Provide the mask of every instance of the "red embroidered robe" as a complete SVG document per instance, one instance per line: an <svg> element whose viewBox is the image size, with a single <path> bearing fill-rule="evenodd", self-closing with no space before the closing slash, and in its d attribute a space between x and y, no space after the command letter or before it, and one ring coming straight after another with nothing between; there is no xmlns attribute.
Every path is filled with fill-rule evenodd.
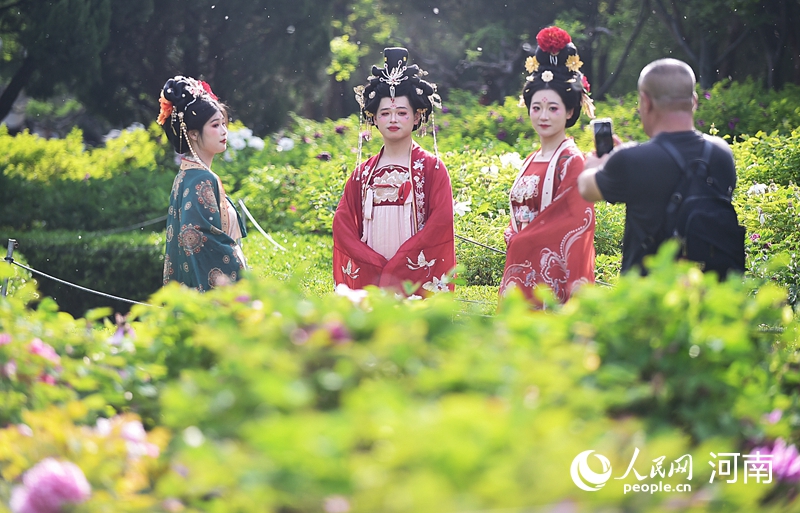
<svg viewBox="0 0 800 513"><path fill-rule="evenodd" d="M453 217L453 202L450 178L444 163L414 143L412 148L410 173L413 186L413 235L400 246L395 255L388 259L378 253L362 241L365 192L383 151L369 159L356 169L348 180L333 220L333 272L335 285L344 284L353 289L361 289L368 285L394 289L399 292L403 291L403 282L407 281L416 285L415 295L427 295L440 291L453 290L453 283L447 283L447 275L455 266L455 255Z"/></svg>
<svg viewBox="0 0 800 513"><path fill-rule="evenodd" d="M581 284L594 282L595 253L594 246L595 217L593 204L584 200L578 192L577 179L584 167L584 157L571 139L566 139L556 152L551 163L533 162L533 155L529 156L515 182L510 194L511 220L506 232L507 251L505 267L499 293L504 296L511 287L519 287L527 298L537 307L542 305L534 296L534 290L543 284L549 286L560 302L564 303ZM553 168L548 179L548 166Z"/></svg>

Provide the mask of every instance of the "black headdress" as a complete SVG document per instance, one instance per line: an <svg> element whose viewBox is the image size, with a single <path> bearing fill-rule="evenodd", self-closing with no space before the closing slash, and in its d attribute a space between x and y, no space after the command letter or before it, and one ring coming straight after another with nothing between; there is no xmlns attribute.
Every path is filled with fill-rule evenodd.
<svg viewBox="0 0 800 513"><path fill-rule="evenodd" d="M177 153L194 152L187 135L188 130L201 130L207 121L218 111L225 113L224 108L207 83L193 78L178 75L168 80L162 89L159 101L161 106L158 123L162 125L168 138Z"/></svg>
<svg viewBox="0 0 800 513"><path fill-rule="evenodd" d="M527 58L525 65L527 71L531 74L527 77L520 100L530 109L531 99L535 92L544 89L552 89L560 95L567 109L573 109L573 115L567 120L566 127L572 127L578 119L582 109L590 118L594 118L594 106L589 94L590 86L584 75L579 71L582 64L576 48L567 32L557 27L549 27L540 31L536 38L538 46L535 55Z"/></svg>
<svg viewBox="0 0 800 513"><path fill-rule="evenodd" d="M427 73L419 69L417 65L408 65L408 51L404 48L396 47L384 48L384 68L373 67L367 85L355 87L356 98L361 108L362 115L368 124L374 125L374 117L381 99L387 97L397 97L406 96L413 110L420 115L420 121L413 127L416 129L427 123L434 106L441 108L441 100L436 91L436 85L421 79Z"/></svg>

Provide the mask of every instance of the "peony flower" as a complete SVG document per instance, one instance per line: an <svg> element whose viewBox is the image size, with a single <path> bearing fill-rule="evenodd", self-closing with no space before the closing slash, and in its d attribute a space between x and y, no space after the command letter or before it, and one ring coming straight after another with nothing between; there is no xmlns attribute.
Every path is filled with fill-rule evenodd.
<svg viewBox="0 0 800 513"><path fill-rule="evenodd" d="M16 377L17 367L16 361L12 359L3 365L0 373L4 376L13 379Z"/></svg>
<svg viewBox="0 0 800 513"><path fill-rule="evenodd" d="M34 338L29 345L29 351L34 354L38 355L56 365L60 365L60 357L53 348L53 347L45 343L40 338Z"/></svg>
<svg viewBox="0 0 800 513"><path fill-rule="evenodd" d="M11 335L6 333L0 333L0 346L6 345L10 343L12 339Z"/></svg>
<svg viewBox="0 0 800 513"><path fill-rule="evenodd" d="M471 211L471 198L466 201L462 202L454 202L454 213L460 216L464 216L466 213Z"/></svg>
<svg viewBox="0 0 800 513"><path fill-rule="evenodd" d="M768 414L764 415L764 420L770 424L774 424L780 421L782 417L783 411L779 409L776 409ZM756 240L752 238L754 237L759 238L758 234L751 235L751 240Z"/></svg>
<svg viewBox="0 0 800 513"><path fill-rule="evenodd" d="M755 182L748 190L747 193L749 195L759 195L767 193L767 188L766 184L763 184Z"/></svg>
<svg viewBox="0 0 800 513"><path fill-rule="evenodd" d="M329 321L325 326L331 340L335 343L341 343L348 342L352 340L350 333L345 325L338 321Z"/></svg>
<svg viewBox="0 0 800 513"><path fill-rule="evenodd" d="M141 422L137 420L124 423L121 428L121 436L126 442L126 447L128 452L128 456L133 459L137 459L145 455L153 458L158 457L160 451L157 445L148 442L146 433Z"/></svg>
<svg viewBox="0 0 800 513"><path fill-rule="evenodd" d="M265 143L263 139L259 137L252 137L247 139L247 145L252 148L258 151L262 151L265 147Z"/></svg>
<svg viewBox="0 0 800 513"><path fill-rule="evenodd" d="M335 127L335 132L340 135L344 134L344 131L345 133L347 127L343 125L338 125L336 126Z"/></svg>
<svg viewBox="0 0 800 513"><path fill-rule="evenodd" d="M161 502L162 508L166 511L170 513L178 513L184 511L185 507L181 501L175 498L168 498Z"/></svg>
<svg viewBox="0 0 800 513"><path fill-rule="evenodd" d="M325 151L320 153L314 157L319 160L325 161L329 161L333 158L330 152Z"/></svg>
<svg viewBox="0 0 800 513"><path fill-rule="evenodd" d="M750 239L753 243L754 242L760 239L760 234L756 233L752 233L754 234L751 234Z"/></svg>
<svg viewBox="0 0 800 513"><path fill-rule="evenodd" d="M552 26L541 30L536 37L537 43L540 49L551 54L556 55L562 50L571 42L571 38L569 34L559 27Z"/></svg>
<svg viewBox="0 0 800 513"><path fill-rule="evenodd" d="M283 137L278 140L277 145L277 149L279 152L292 150L294 147L294 142L291 138L287 137Z"/></svg>
<svg viewBox="0 0 800 513"><path fill-rule="evenodd" d="M499 170L498 166L494 165L489 165L491 166L485 166L481 167L480 172L483 174L488 176L492 178L497 178L498 176Z"/></svg>
<svg viewBox="0 0 800 513"><path fill-rule="evenodd" d="M509 166L513 167L518 170L521 169L522 163L523 165L523 160L520 156L518 152L502 154L499 158L502 166Z"/></svg>
<svg viewBox="0 0 800 513"><path fill-rule="evenodd" d="M15 487L12 493L10 504L13 513L60 513L68 503L74 504L83 502L88 499L91 493L91 488L81 469L71 462L63 462L47 457L23 475L23 485Z"/></svg>
<svg viewBox="0 0 800 513"><path fill-rule="evenodd" d="M133 352L134 349L130 341L135 339L135 332L127 321L126 317L116 312L115 319L117 328L115 332L108 340L109 343L116 346L120 346L127 342L125 349Z"/></svg>
<svg viewBox="0 0 800 513"><path fill-rule="evenodd" d="M800 455L795 445L787 446L783 439L778 438L771 449L764 447L758 447L751 451L751 456L755 456L758 452L759 456L772 455L772 470L773 474L778 480L790 482L795 482L800 481Z"/></svg>
<svg viewBox="0 0 800 513"><path fill-rule="evenodd" d="M346 513L350 511L350 505L346 498L342 496L338 495L327 496L324 500L323 507L325 513Z"/></svg>
<svg viewBox="0 0 800 513"><path fill-rule="evenodd" d="M229 132L228 137L228 145L235 150L243 150L246 146L246 140L244 136L238 131L234 132Z"/></svg>
<svg viewBox="0 0 800 513"><path fill-rule="evenodd" d="M360 303L363 299L367 297L367 291L362 289L350 289L345 283L339 283L335 288L335 293L338 295L343 296L347 298L356 305Z"/></svg>

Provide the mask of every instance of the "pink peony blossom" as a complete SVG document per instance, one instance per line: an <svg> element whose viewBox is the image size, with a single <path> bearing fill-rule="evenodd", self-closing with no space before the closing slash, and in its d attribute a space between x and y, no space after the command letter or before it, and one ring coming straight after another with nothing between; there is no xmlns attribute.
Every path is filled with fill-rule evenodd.
<svg viewBox="0 0 800 513"><path fill-rule="evenodd" d="M16 377L17 367L16 361L12 359L2 366L2 369L0 369L0 373L4 376L12 379Z"/></svg>
<svg viewBox="0 0 800 513"><path fill-rule="evenodd" d="M121 430L121 436L126 442L129 458L137 459L142 456L158 457L160 451L157 445L147 442L146 433L140 421L130 421L123 424Z"/></svg>
<svg viewBox="0 0 800 513"><path fill-rule="evenodd" d="M349 502L345 497L338 495L333 495L325 498L323 504L323 508L326 513L346 513L350 511L350 506Z"/></svg>
<svg viewBox="0 0 800 513"><path fill-rule="evenodd" d="M12 339L10 334L4 333L0 333L0 346L6 345L10 343Z"/></svg>
<svg viewBox="0 0 800 513"><path fill-rule="evenodd" d="M773 474L778 480L790 482L795 482L800 481L800 455L795 445L787 446L783 439L778 438L771 449L767 447L759 447L752 450L751 455L758 453L762 455L768 454L772 454L772 470Z"/></svg>
<svg viewBox="0 0 800 513"><path fill-rule="evenodd" d="M338 321L331 321L327 323L325 327L329 335L332 342L337 343L342 343L352 341L351 336L346 326Z"/></svg>
<svg viewBox="0 0 800 513"><path fill-rule="evenodd" d="M47 457L23 475L23 485L15 487L12 493L10 504L13 513L59 513L66 503L79 503L88 499L91 493L91 488L81 469L71 462L63 462Z"/></svg>
<svg viewBox="0 0 800 513"><path fill-rule="evenodd" d="M782 417L782 410L776 409L768 414L764 415L764 420L770 424L774 424L780 421Z"/></svg>
<svg viewBox="0 0 800 513"><path fill-rule="evenodd" d="M29 351L34 354L40 356L57 365L60 365L60 356L56 352L53 347L38 338L34 338L29 345Z"/></svg>

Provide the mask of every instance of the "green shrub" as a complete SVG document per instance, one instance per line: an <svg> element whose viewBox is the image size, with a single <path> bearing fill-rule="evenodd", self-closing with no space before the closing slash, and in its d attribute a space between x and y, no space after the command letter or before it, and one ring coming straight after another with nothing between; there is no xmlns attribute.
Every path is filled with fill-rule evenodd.
<svg viewBox="0 0 800 513"><path fill-rule="evenodd" d="M699 103L695 118L697 127L706 132L713 124L721 136L728 137L736 141L759 132L788 134L800 127L800 108L797 104L796 99L800 93L800 85L788 84L780 91L768 91L749 78L743 82L735 82L728 80L719 81L708 91L699 91Z"/></svg>
<svg viewBox="0 0 800 513"><path fill-rule="evenodd" d="M66 139L46 139L26 133L9 136L4 125L0 130L0 227L27 230L35 228L51 230L107 230L131 225L164 215L170 188L175 175L175 165L165 165L165 149L160 142L160 137L141 129L123 130L118 138L109 140L105 147L87 150L83 147L80 130L74 129Z"/></svg>
<svg viewBox="0 0 800 513"><path fill-rule="evenodd" d="M88 450L99 442L90 426L99 412L138 414L153 429L151 441L170 444L155 466L146 459L148 486L136 489L144 510L166 502L191 511L319 511L334 503L354 511L424 512L546 508L568 502L589 510L663 511L676 495L623 494L622 483L613 480L596 494L580 491L569 479L571 462L578 453L592 448L610 459L614 477L622 476L636 448L641 451L634 469L647 475L655 458L693 457L692 499L698 511L763 510L760 499L791 500L791 492L779 485L710 483L709 452L746 452L769 436L791 436L797 396L785 344L794 344L797 330L780 287L765 286L754 296L749 284L734 280L721 284L684 264L674 265L669 248L654 259L651 276L624 275L614 287L585 287L572 302L548 312L531 312L520 296L509 298L497 316L463 315L450 294L422 302L402 301L374 289L357 307L344 297L304 295L295 280L252 279L203 294L170 285L149 299L160 308L138 306L132 309L127 343L108 343L113 328L56 313L49 302L30 313L19 300L0 300L0 333L9 337L0 347L3 360L13 356L28 377L50 372L56 383L34 385L42 400L20 403L12 422L27 422L39 446L21 439L16 424L0 432L0 440L19 441L17 452L0 452L0 473L13 480L45 455L77 460L84 465L95 492L85 507L94 511L120 491L122 477L116 471L101 477L92 464L98 453L122 464L125 456L106 447ZM26 349L34 336L57 349L62 370ZM3 397L25 385L1 375ZM771 425L763 416L778 407L786 419ZM70 443L46 443L62 432Z"/></svg>

